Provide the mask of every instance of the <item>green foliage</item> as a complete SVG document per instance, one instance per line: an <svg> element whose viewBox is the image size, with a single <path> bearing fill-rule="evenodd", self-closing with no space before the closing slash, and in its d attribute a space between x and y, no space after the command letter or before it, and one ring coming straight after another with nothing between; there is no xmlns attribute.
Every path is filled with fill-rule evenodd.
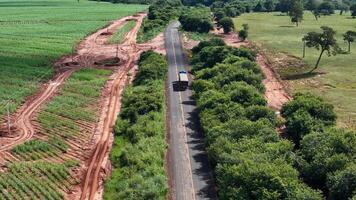
<svg viewBox="0 0 356 200"><path fill-rule="evenodd" d="M114 167L113 172L110 178L105 184L105 188L104 199L165 199L168 190L166 174L164 166L164 162L167 145L165 141L165 111L164 106L165 102L164 95L164 81L167 68L167 64L163 56L150 51L141 54L139 62L139 71L133 86L126 88L123 96L122 103L121 112L115 126L115 136L113 148L110 158Z"/></svg>
<svg viewBox="0 0 356 200"><path fill-rule="evenodd" d="M218 20L219 25L223 28L225 34L226 34L232 31L233 29L234 31L234 24L231 18L229 17L226 17L222 18L219 22Z"/></svg>
<svg viewBox="0 0 356 200"><path fill-rule="evenodd" d="M354 194L355 196L356 186L356 163L354 162L347 167L343 170L341 170L337 171L328 177L328 181L327 183L330 193L329 192L330 199L351 199Z"/></svg>
<svg viewBox="0 0 356 200"><path fill-rule="evenodd" d="M192 8L187 8L183 10L182 14L179 18L180 24L181 22L182 28L186 31L196 32L203 33L207 33L211 30L213 29L212 17L210 13L210 9L207 7L196 7Z"/></svg>
<svg viewBox="0 0 356 200"><path fill-rule="evenodd" d="M303 19L303 10L304 10L302 1L300 0L291 0L291 5L290 3L289 11L288 13L291 19L291 22L296 23L297 26Z"/></svg>
<svg viewBox="0 0 356 200"><path fill-rule="evenodd" d="M248 29L248 24L243 24L242 27L243 25L243 29L241 29L238 33L239 38L243 41L245 41L248 36L248 31L249 27Z"/></svg>
<svg viewBox="0 0 356 200"><path fill-rule="evenodd" d="M323 132L316 132L306 135L301 142L300 153L301 160L298 162L300 166L299 167L303 177L307 182L321 189L326 190L327 177L330 176L330 180L328 183L328 187L331 191L330 195L341 195L335 190L342 189L338 187L346 187L343 185L338 185L337 179L343 176L341 171L338 176L333 174L339 170L344 170L349 163L354 163L354 157L356 150L356 135L354 132L333 128L334 129L329 129ZM349 195L346 192L345 195Z"/></svg>
<svg viewBox="0 0 356 200"><path fill-rule="evenodd" d="M135 27L136 23L135 21L129 21L119 29L108 41L109 44L122 43L125 38L126 34L132 29Z"/></svg>
<svg viewBox="0 0 356 200"><path fill-rule="evenodd" d="M170 21L177 18L180 14L180 1L176 1L176 0L169 1L159 0L160 1L155 1L149 8L147 17L144 19L138 34L137 38L138 42L144 42L154 38L156 36L161 32L162 32L167 25Z"/></svg>
<svg viewBox="0 0 356 200"><path fill-rule="evenodd" d="M349 43L348 44L348 51L350 54L351 50L351 43L355 41L356 39L356 31L349 31L351 30L348 31L344 34L343 35L344 38L343 38L345 42Z"/></svg>
<svg viewBox="0 0 356 200"><path fill-rule="evenodd" d="M327 103L322 99L313 95L308 93L304 94L299 93L295 95L294 99L283 106L281 112L282 116L286 119L286 131L289 137L298 145L303 136L308 134L313 131L321 131L326 126L331 126L335 124L336 119L336 115L333 110L333 106Z"/></svg>
<svg viewBox="0 0 356 200"><path fill-rule="evenodd" d="M144 85L144 84L152 81L153 80L162 80L165 78L167 70L167 62L165 58L158 54L153 52L154 51L147 51L143 53L142 52L139 63L140 68L138 73L137 74L135 79L134 82L135 85Z"/></svg>
<svg viewBox="0 0 356 200"><path fill-rule="evenodd" d="M61 164L51 163L43 161L39 161L35 162L18 162L6 165L8 171L0 173L0 197L7 199L47 199L60 200L64 198L65 191L68 191L74 184L78 184L79 180L71 176L69 170L78 165L68 166Z"/></svg>
<svg viewBox="0 0 356 200"><path fill-rule="evenodd" d="M322 2L317 8L318 12L319 13L323 15L329 15L334 14L335 10L334 12L335 7L334 6L331 2L326 1Z"/></svg>
<svg viewBox="0 0 356 200"><path fill-rule="evenodd" d="M312 71L316 69L318 67L320 60L322 56L325 51L327 52L328 56L331 56L331 54L336 55L339 51L339 47L335 38L335 36L336 32L331 28L326 26L322 26L321 28L323 31L322 33L312 32L307 33L307 35L303 37L303 41L305 41L307 46L309 47L313 47L321 51L320 55L314 68Z"/></svg>
<svg viewBox="0 0 356 200"><path fill-rule="evenodd" d="M90 33L101 27L105 26L109 21L125 16L133 14L146 8L144 5L125 5L119 4L101 3L90 1L83 1L79 3L73 0L63 0L59 1L45 0L41 1L23 0L14 0L10 1L1 1L0 12L1 23L0 36L0 64L1 68L0 79L0 116L6 111L5 101L11 101L10 110L11 112L15 111L18 106L23 103L24 98L32 94L37 91L40 85L51 78L54 72L52 65L57 59L66 54L70 54L74 45Z"/></svg>
<svg viewBox="0 0 356 200"><path fill-rule="evenodd" d="M351 14L354 19L356 16L356 4L353 4L350 8Z"/></svg>
<svg viewBox="0 0 356 200"><path fill-rule="evenodd" d="M265 106L266 102L263 96L262 76L261 71L256 64L247 58L246 54L238 54L242 50L231 48L226 48L223 43L217 40L200 43L193 51L193 59L195 80L192 85L197 101L200 122L205 135L208 155L214 167L220 199L318 199L322 199L321 193L308 187L299 180L299 173L292 167L296 161L296 157L293 151L294 146L290 141L281 139L275 131L276 117L274 112ZM212 59L208 56L203 55L214 55L216 59Z"/></svg>

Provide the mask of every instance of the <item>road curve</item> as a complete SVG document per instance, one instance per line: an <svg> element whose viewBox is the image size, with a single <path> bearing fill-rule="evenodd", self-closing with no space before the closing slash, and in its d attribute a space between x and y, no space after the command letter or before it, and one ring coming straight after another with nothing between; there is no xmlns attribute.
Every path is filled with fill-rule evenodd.
<svg viewBox="0 0 356 200"><path fill-rule="evenodd" d="M178 31L179 23L175 22L168 26L164 34L168 63L169 63L167 87L168 101L168 116L169 138L169 146L168 163L170 178L172 200L179 200L216 199L216 194L212 172L205 149L202 132L199 129L199 125L195 102L192 97L192 92L190 88L184 91L178 91L176 83L178 79L178 71L184 70L188 63L182 51L182 46Z"/></svg>

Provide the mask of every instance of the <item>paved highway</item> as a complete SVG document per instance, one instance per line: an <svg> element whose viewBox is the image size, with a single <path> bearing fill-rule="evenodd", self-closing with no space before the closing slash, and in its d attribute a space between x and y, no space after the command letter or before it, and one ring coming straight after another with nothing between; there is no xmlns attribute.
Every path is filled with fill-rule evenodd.
<svg viewBox="0 0 356 200"><path fill-rule="evenodd" d="M216 199L216 195L214 183L212 176L212 172L205 149L202 134L199 130L198 115L197 117L195 102L192 98L192 92L190 88L184 91L179 91L176 82L178 79L178 72L185 69L188 63L183 53L178 30L179 24L177 21L168 26L165 32L165 43L169 65L167 86L168 102L169 143L169 152L168 161L172 199L181 200ZM189 78L191 83L191 76Z"/></svg>

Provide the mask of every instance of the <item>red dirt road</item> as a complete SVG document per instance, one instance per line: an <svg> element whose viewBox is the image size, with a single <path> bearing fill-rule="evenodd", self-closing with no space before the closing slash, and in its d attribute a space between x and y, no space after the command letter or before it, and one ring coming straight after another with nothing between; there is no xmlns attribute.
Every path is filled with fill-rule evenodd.
<svg viewBox="0 0 356 200"><path fill-rule="evenodd" d="M272 67L267 64L266 59L261 53L258 53L256 59L257 64L261 67L261 69L265 76L263 83L266 89L265 93L264 95L268 103L268 106L276 110L280 110L283 105L287 102L291 100L291 96L287 93L284 86L282 82L278 77L278 76L272 68ZM215 28L214 33L223 39L228 46L239 47L244 46L249 47L253 46L247 41L241 41L236 33L223 34L222 30L218 31Z"/></svg>

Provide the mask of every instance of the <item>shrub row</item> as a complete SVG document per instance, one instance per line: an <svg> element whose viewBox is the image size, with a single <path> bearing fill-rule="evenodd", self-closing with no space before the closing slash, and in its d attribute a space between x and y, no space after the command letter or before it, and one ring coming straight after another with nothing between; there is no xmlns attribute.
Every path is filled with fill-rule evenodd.
<svg viewBox="0 0 356 200"><path fill-rule="evenodd" d="M212 20L213 18L209 7L204 7L203 6L199 7L187 8L183 9L182 15L179 18L180 24L181 22L182 28L186 31L196 32L203 33L207 33L211 30L213 29L213 25Z"/></svg>
<svg viewBox="0 0 356 200"><path fill-rule="evenodd" d="M205 134L208 154L214 169L218 191L219 199L322 199L321 192L310 188L299 179L299 173L294 167L296 160L293 143L278 136L275 129L278 120L273 110L266 107L266 101L263 96L264 88L262 84L263 75L254 61L255 54L249 50L228 47L219 39L212 40L200 43L193 51L193 72L196 78L192 86L195 92L201 125Z"/></svg>
<svg viewBox="0 0 356 200"><path fill-rule="evenodd" d="M164 166L164 162L167 145L165 141L165 111L164 80L166 75L167 63L164 56L149 51L142 54L139 61L139 70L133 85L128 87L125 91L122 100L121 112L115 126L114 132L115 136L113 148L110 157L113 167L112 175L105 185L105 190L104 199L165 199L168 190L166 174Z"/></svg>
<svg viewBox="0 0 356 200"><path fill-rule="evenodd" d="M356 146L356 133L334 127L336 120L336 115L333 110L333 106L327 103L321 98L308 94L296 94L294 100L284 105L281 112L286 121L286 134L297 144L298 159L297 166L305 182L316 188L321 189L324 193L326 198L331 199L347 199L356 198L356 169L355 171L356 164L355 160Z"/></svg>
<svg viewBox="0 0 356 200"><path fill-rule="evenodd" d="M177 18L180 14L180 1L174 0L169 1L159 0L152 4L149 8L147 17L144 20L139 31L137 40L139 41L137 42L144 42L149 40L153 38L161 32L162 32L167 25L170 21Z"/></svg>

